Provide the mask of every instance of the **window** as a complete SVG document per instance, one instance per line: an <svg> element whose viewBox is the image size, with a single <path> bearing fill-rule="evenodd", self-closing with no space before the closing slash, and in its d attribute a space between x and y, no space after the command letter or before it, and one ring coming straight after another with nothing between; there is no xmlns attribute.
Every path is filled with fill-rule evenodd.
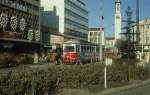
<svg viewBox="0 0 150 95"><path fill-rule="evenodd" d="M117 7L117 11L120 11L120 4L117 4L116 7Z"/></svg>
<svg viewBox="0 0 150 95"><path fill-rule="evenodd" d="M71 20L67 18L65 18L65 23L72 25L85 30L88 30L88 26L83 25L77 22Z"/></svg>
<svg viewBox="0 0 150 95"><path fill-rule="evenodd" d="M88 23L88 19L82 16L81 16L78 14L74 12L69 10L70 9L65 8L65 13L71 16L79 19L83 21Z"/></svg>
<svg viewBox="0 0 150 95"><path fill-rule="evenodd" d="M90 36L92 36L92 32L90 32Z"/></svg>
<svg viewBox="0 0 150 95"><path fill-rule="evenodd" d="M65 3L77 10L80 11L85 14L88 15L88 12L85 10L81 8L80 7L69 0L66 0Z"/></svg>
<svg viewBox="0 0 150 95"><path fill-rule="evenodd" d="M74 52L75 50L74 46L67 46L64 48L64 52Z"/></svg>
<svg viewBox="0 0 150 95"><path fill-rule="evenodd" d="M76 47L76 52L80 52L80 46L78 44Z"/></svg>

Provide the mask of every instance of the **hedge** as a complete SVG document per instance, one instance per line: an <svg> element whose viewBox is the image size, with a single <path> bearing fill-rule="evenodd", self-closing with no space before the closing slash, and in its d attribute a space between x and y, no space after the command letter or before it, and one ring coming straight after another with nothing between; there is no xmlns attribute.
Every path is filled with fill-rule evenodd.
<svg viewBox="0 0 150 95"><path fill-rule="evenodd" d="M0 95L25 95L26 92L26 95L52 95L58 91L59 89L68 88L76 89L85 88L91 85L99 85L103 87L104 81L104 65L102 64L97 64L99 63L95 64L77 65L50 65L49 67L43 68L29 69L21 70L14 70L10 71L6 74L0 76ZM120 64L113 64L112 66L108 66L107 69L107 79L109 87L114 87L110 84L117 84L119 83L126 84L130 82L130 80L143 80L147 78L148 78L148 72L145 68L134 65Z"/></svg>

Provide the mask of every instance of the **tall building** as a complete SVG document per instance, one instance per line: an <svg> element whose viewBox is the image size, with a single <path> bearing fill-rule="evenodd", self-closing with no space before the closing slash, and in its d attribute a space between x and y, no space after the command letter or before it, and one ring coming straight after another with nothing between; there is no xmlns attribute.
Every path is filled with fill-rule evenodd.
<svg viewBox="0 0 150 95"><path fill-rule="evenodd" d="M40 46L40 37L39 22L39 14L40 0L0 0L0 51L2 48L2 51L6 49L6 48L10 48L15 49L12 51L23 52L27 52L31 51L32 52L37 49L36 46Z"/></svg>
<svg viewBox="0 0 150 95"><path fill-rule="evenodd" d="M40 27L42 34L42 42L44 46L44 47L48 49L49 48L53 48L51 47L61 45L62 42L63 44L63 37L59 34L58 29L59 25L58 21L59 23L59 18L56 14L56 10L55 9L52 11L45 11L41 9L40 14L41 14L40 17L41 25L41 29ZM50 18L52 19L49 19Z"/></svg>
<svg viewBox="0 0 150 95"><path fill-rule="evenodd" d="M114 29L115 33L115 40L120 39L121 39L121 19L122 21L121 16L121 0L115 0L115 31Z"/></svg>
<svg viewBox="0 0 150 95"><path fill-rule="evenodd" d="M150 19L144 19L146 20L142 20L139 22L140 34L140 45L143 45L143 48L148 49L150 48ZM136 30L136 25L135 28Z"/></svg>
<svg viewBox="0 0 150 95"><path fill-rule="evenodd" d="M59 34L63 35L64 39L64 41L66 41L70 39L82 40L86 40L87 42L88 26L88 12L86 8L86 6L84 0L42 0L41 3L42 7L44 7L44 11L50 11L54 9L56 9L56 15L60 16L59 17L59 28L58 26L59 30ZM50 18L49 18L49 20L54 20Z"/></svg>
<svg viewBox="0 0 150 95"><path fill-rule="evenodd" d="M141 57L142 55L145 61L146 62L148 62L146 63L150 62L150 18L146 18L146 19L139 21L139 25L140 39L139 43L141 47L141 51L140 49L141 53ZM136 27L135 25L135 29L136 31Z"/></svg>
<svg viewBox="0 0 150 95"><path fill-rule="evenodd" d="M88 37L88 41L93 43L100 44L104 46L105 42L104 44L105 41L104 32L99 30L101 29L99 28L89 28Z"/></svg>

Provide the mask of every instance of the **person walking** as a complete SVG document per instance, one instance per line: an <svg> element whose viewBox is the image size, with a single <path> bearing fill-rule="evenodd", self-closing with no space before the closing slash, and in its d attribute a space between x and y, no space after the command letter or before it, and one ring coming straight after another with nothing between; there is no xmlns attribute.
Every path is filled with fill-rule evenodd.
<svg viewBox="0 0 150 95"><path fill-rule="evenodd" d="M56 51L57 55L56 58L57 56L56 61L57 59L57 64L62 64L62 53L61 49L57 49Z"/></svg>

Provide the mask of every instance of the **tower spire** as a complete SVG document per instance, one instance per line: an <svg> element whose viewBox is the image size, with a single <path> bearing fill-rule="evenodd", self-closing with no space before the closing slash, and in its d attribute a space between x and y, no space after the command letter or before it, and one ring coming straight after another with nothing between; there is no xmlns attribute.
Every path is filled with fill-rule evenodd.
<svg viewBox="0 0 150 95"><path fill-rule="evenodd" d="M120 39L121 39L121 0L115 0L115 40Z"/></svg>

